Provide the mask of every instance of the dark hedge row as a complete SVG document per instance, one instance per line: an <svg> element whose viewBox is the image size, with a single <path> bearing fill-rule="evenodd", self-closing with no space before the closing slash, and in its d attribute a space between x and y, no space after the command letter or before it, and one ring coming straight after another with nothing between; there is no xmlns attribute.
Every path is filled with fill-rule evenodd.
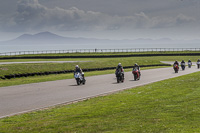
<svg viewBox="0 0 200 133"><path fill-rule="evenodd" d="M178 54L172 53L174 54L138 54L122 55L97 55L93 56L95 55L87 56L32 56L16 57L10 57L8 56L0 57L1 60L6 59L51 59L66 58L110 58L125 57L138 57L153 56L200 56L200 53L176 53Z"/></svg>
<svg viewBox="0 0 200 133"><path fill-rule="evenodd" d="M73 70L64 70L62 71L57 71L43 72L29 73L19 74L15 74L5 75L1 77L0 78L3 79L8 79L17 78L24 77L37 76L35 75L40 76L44 75L57 74L72 73L73 73ZM83 69L84 72L96 71L111 70L117 68L115 67L106 67L104 68L95 68L87 69ZM146 67L161 66L172 66L169 64L158 64L156 65L142 65L139 67ZM124 68L126 69L127 68L131 68L134 66L125 66Z"/></svg>

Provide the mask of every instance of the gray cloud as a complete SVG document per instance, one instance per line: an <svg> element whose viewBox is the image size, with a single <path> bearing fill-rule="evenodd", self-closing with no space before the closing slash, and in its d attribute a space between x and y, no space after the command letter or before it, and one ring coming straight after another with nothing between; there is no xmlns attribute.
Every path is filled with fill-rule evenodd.
<svg viewBox="0 0 200 133"><path fill-rule="evenodd" d="M163 15L163 14L167 16L177 15L181 13L185 14L186 13L190 15L191 16L195 15L192 10L195 10L199 8L200 2L199 0L56 0L58 1L52 0L40 0L40 2L44 5L52 8L57 6L63 8L63 9L67 9L71 7L77 7L78 9L85 10L91 10L96 12L100 12L111 15L126 16L132 16L132 14L134 14L138 12L143 12L151 16L152 17L156 15L157 16Z"/></svg>
<svg viewBox="0 0 200 133"><path fill-rule="evenodd" d="M113 30L128 29L126 30L140 29L159 28L174 27L178 25L183 25L195 21L195 19L182 14L178 14L177 16L161 16L151 17L143 12L135 13L131 15L125 16L117 15L113 15L100 12L87 10L87 11L76 8L78 7L73 7L65 9L58 7L49 8L49 7L42 5L36 0L19 0L17 7L17 12L13 16L8 19L4 19L6 23L1 22L1 29L5 30L14 31L26 31L49 30L59 31L82 30L80 31L89 30Z"/></svg>
<svg viewBox="0 0 200 133"><path fill-rule="evenodd" d="M8 36L12 34L32 33L36 33L42 31L49 31L57 33L61 33L64 35L80 36L108 38L114 38L151 37L178 37L179 36L183 38L188 37L192 38L197 37L200 33L200 29L199 25L200 19L200 0L126 0L63 0L14 0L1 0L0 11L0 34L8 34Z"/></svg>
<svg viewBox="0 0 200 133"><path fill-rule="evenodd" d="M17 2L17 0L0 0L0 4L1 2L0 7L0 14L1 14L7 15L12 13L16 10L17 6L16 8Z"/></svg>
<svg viewBox="0 0 200 133"><path fill-rule="evenodd" d="M8 20L6 20L6 22L10 21L9 22L4 24L5 29L19 30L23 31L26 30L43 29L48 28L64 30L75 30L78 28L86 28L98 26L101 18L103 19L107 17L107 16L98 12L86 11L80 10L75 7L73 7L67 10L56 7L52 9L39 4L38 0L20 0L18 4L17 13Z"/></svg>

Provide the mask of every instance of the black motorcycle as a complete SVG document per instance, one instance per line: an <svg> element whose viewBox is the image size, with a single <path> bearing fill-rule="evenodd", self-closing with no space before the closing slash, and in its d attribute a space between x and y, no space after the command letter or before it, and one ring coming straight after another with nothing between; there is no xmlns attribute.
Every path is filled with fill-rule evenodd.
<svg viewBox="0 0 200 133"><path fill-rule="evenodd" d="M124 74L122 72L118 72L116 73L117 83L122 82L124 82Z"/></svg>
<svg viewBox="0 0 200 133"><path fill-rule="evenodd" d="M182 70L185 70L185 63L181 63L181 66Z"/></svg>
<svg viewBox="0 0 200 133"><path fill-rule="evenodd" d="M192 64L192 62L188 62L188 68L191 68Z"/></svg>
<svg viewBox="0 0 200 133"><path fill-rule="evenodd" d="M197 67L199 70L200 66L200 62L197 62Z"/></svg>

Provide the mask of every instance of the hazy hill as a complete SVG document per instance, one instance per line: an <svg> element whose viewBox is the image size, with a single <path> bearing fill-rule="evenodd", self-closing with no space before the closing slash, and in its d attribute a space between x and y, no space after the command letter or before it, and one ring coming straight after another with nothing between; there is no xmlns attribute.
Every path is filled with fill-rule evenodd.
<svg viewBox="0 0 200 133"><path fill-rule="evenodd" d="M155 44L159 46L161 44L182 44L199 43L200 41L200 40L183 41L177 40L172 40L168 38L163 38L155 40L151 39L147 39L141 38L133 40L123 39L125 40L115 40L103 39L85 38L81 38L65 37L61 36L48 32L43 32L32 35L30 34L24 34L20 36L15 39L2 42L0 42L0 44L22 44L26 45L49 44L89 44L93 45L100 44L105 45L110 44L114 45L115 44L130 44L137 45L137 46L141 44L142 45Z"/></svg>

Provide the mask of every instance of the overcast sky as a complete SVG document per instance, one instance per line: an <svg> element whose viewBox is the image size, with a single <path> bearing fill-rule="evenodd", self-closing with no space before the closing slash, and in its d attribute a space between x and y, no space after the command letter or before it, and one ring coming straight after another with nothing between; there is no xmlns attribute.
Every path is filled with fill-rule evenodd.
<svg viewBox="0 0 200 133"><path fill-rule="evenodd" d="M32 34L44 31L48 31L59 34L59 35L77 37L101 38L112 39L125 39L148 38L156 39L160 38L183 39L200 39L200 0L0 0L0 40L4 40L13 38L25 33L30 33Z"/></svg>

